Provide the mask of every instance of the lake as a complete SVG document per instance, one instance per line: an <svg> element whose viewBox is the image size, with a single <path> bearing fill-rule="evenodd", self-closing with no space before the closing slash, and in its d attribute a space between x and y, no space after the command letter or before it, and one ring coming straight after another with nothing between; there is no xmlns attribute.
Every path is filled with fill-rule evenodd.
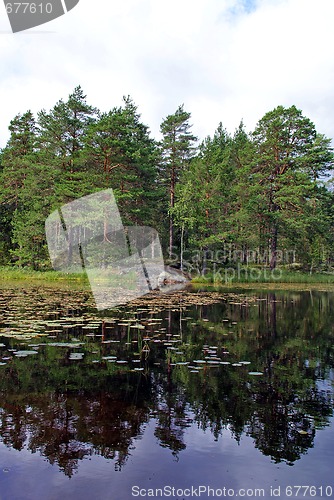
<svg viewBox="0 0 334 500"><path fill-rule="evenodd" d="M271 498L331 498L334 494L333 466L334 460L333 390L334 378L334 293L330 291L258 290L191 288L162 296L153 294L116 309L97 313L89 291L74 286L2 283L0 289L0 500L112 499L125 500L133 498L225 498L237 496Z"/></svg>

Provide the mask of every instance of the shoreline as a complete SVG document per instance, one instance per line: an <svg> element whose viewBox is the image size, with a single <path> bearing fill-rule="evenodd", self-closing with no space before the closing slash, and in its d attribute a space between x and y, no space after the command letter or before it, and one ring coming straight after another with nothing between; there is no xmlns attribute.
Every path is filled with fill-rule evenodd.
<svg viewBox="0 0 334 500"><path fill-rule="evenodd" d="M279 280L247 280L237 279L226 282L222 281L215 281L209 276L206 278L194 278L186 284L196 288L206 287L223 289L222 288L230 289L234 288L251 289L261 288L262 289L308 289L312 288L319 289L330 289L334 290L334 275L330 275L318 273L313 274L305 273L290 273L286 272ZM67 282L80 285L89 285L86 274L67 274L52 270L42 271L36 271L29 269L0 267L0 283L15 282L63 283Z"/></svg>

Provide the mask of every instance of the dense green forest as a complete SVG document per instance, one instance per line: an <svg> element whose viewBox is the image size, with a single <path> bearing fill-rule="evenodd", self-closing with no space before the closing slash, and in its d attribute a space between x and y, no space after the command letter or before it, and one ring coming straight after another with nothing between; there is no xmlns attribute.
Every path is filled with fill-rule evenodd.
<svg viewBox="0 0 334 500"><path fill-rule="evenodd" d="M0 265L26 267L42 270L51 268L45 237L44 222L51 212L74 199L107 188L113 188L124 224L153 226L159 233L167 261L193 272L251 264L272 269L282 266L310 271L331 271L334 266L334 198L331 174L334 164L334 156L331 141L315 129L315 125L294 106L287 108L280 106L264 115L251 133L247 133L242 121L233 135L229 134L220 123L213 135L200 141L191 132L191 115L182 105L172 114L163 119L160 129L162 139L158 141L151 137L149 129L142 121L136 105L130 97L124 97L122 106L102 112L87 103L83 90L78 85L65 101L61 99L50 111L41 110L35 117L30 110L14 117L9 126L10 137L6 146L0 153Z"/></svg>

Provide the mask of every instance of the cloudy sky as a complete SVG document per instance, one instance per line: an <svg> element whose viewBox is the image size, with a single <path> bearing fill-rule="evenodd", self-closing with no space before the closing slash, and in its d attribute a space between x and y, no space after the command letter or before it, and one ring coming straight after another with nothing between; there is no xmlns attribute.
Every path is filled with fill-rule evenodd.
<svg viewBox="0 0 334 500"><path fill-rule="evenodd" d="M25 32L12 34L4 6L0 4L0 147L4 146L8 138L8 124L15 115L30 109L35 113L42 108L49 110L61 98L65 99L79 83L87 96L88 103L106 111L121 104L123 95L130 95L138 106L142 119L150 128L154 137L159 138L159 126L163 118L175 111L180 103L192 114L193 131L201 138L213 133L220 120L231 134L243 118L247 130L252 130L259 119L268 111L281 104L287 106L294 104L315 123L317 130L334 139L334 28L334 0L203 0L80 0L78 5L67 14L47 24Z"/></svg>

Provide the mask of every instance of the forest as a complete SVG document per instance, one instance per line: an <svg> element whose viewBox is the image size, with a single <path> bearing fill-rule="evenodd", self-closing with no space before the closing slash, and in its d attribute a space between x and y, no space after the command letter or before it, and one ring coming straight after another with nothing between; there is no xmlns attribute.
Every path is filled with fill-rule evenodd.
<svg viewBox="0 0 334 500"><path fill-rule="evenodd" d="M124 97L122 105L103 112L87 103L83 89L78 85L66 100L60 99L50 111L42 110L35 115L29 110L15 116L9 124L10 138L0 153L0 266L47 270L51 269L45 234L45 220L52 211L77 198L108 188L113 189L124 225L153 226L159 233L166 261L191 273L251 265L270 270L277 268L329 273L334 269L333 241L334 237L333 179L334 155L330 139L316 129L314 123L295 106L287 108L279 105L260 118L253 132L247 132L243 121L232 135L219 123L213 135L200 140L192 134L191 113L181 105L160 123L161 140L154 139L130 96Z"/></svg>

